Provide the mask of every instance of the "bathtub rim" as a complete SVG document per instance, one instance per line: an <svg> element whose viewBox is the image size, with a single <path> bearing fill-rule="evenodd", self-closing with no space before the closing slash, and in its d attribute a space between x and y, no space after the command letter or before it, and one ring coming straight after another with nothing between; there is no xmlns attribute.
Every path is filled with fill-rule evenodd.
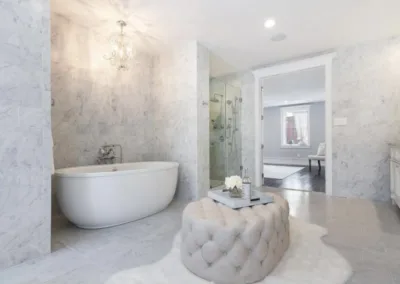
<svg viewBox="0 0 400 284"><path fill-rule="evenodd" d="M101 165L92 165L75 167L71 167L59 169L55 170L54 176L58 178L79 178L102 177L110 177L130 175L137 173L145 173L162 171L179 168L179 163L175 162L161 161L148 161L144 162L122 163L115 164ZM128 169L116 171L108 171L110 172L103 171L86 173L84 172L68 172L75 169L88 168L102 167L107 166L111 168L116 166L127 165L133 165L135 164L162 164L158 167L142 169Z"/></svg>

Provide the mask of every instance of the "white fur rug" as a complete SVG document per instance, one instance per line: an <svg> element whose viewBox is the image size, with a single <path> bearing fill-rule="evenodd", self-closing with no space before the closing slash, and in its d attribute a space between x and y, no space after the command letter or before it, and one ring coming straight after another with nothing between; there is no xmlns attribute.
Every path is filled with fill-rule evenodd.
<svg viewBox="0 0 400 284"><path fill-rule="evenodd" d="M313 283L324 284L341 284L346 282L351 275L352 269L346 260L336 251L322 242L321 237L327 233L326 229L315 225L309 224L295 218L291 218L290 222L291 228L291 244L284 257L280 263L271 274L258 284L309 284ZM209 284L210 282L204 280L192 274L181 264L179 247L180 241L179 233L175 238L172 249L169 254L159 261L151 265L136 268L120 272L112 276L105 284L184 284L188 283L193 284Z"/></svg>

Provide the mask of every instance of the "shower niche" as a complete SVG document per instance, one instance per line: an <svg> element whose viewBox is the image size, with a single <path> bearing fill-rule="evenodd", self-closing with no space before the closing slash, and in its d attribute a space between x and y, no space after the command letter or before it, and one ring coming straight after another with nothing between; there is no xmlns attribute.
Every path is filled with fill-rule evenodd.
<svg viewBox="0 0 400 284"><path fill-rule="evenodd" d="M217 79L210 79L210 99L209 103L210 109L210 187L213 188L223 185L226 176L237 175L241 175L242 167L241 145L242 141L241 136L241 128L242 100L240 87L229 84Z"/></svg>

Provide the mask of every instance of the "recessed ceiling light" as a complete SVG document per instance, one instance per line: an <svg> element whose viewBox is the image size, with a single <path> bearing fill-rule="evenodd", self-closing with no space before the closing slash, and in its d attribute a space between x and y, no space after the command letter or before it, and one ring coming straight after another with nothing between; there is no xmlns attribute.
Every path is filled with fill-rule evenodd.
<svg viewBox="0 0 400 284"><path fill-rule="evenodd" d="M265 21L264 26L265 28L269 29L273 28L276 24L276 22L274 18L269 18Z"/></svg>

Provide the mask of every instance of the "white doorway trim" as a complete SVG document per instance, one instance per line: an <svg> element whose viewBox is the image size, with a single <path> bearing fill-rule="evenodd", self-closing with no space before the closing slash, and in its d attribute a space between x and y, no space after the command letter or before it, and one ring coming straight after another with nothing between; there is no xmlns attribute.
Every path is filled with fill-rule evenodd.
<svg viewBox="0 0 400 284"><path fill-rule="evenodd" d="M261 80L266 77L294 72L297 71L323 66L325 69L325 92L326 96L325 107L325 122L326 156L325 166L326 192L327 195L333 195L332 182L332 64L333 60L336 56L336 53L331 53L294 61L275 65L259 69L253 71L255 78L255 117L254 115L255 122L255 186L262 186L263 182L262 177L263 162L262 151L263 138L262 135L262 119L263 104L261 86Z"/></svg>

